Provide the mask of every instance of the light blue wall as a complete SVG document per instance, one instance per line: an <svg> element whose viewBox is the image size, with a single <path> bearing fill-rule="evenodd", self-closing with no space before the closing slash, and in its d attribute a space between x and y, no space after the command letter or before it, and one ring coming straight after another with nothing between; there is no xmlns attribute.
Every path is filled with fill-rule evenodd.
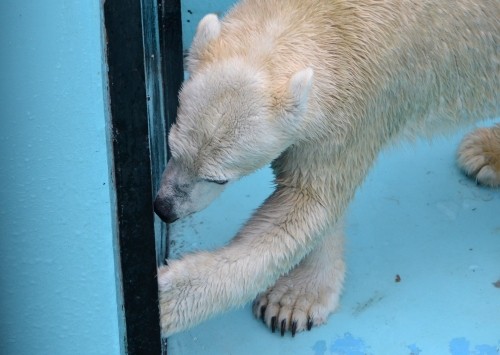
<svg viewBox="0 0 500 355"><path fill-rule="evenodd" d="M34 0L0 0L0 269L0 355L45 354L120 354L112 233L106 137L106 119L103 98L103 54L101 46L101 16L100 1Z"/></svg>

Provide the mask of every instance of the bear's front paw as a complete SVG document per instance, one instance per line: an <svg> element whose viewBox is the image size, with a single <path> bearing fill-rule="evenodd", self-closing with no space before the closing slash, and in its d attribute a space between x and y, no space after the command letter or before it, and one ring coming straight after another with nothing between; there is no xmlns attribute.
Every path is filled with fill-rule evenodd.
<svg viewBox="0 0 500 355"><path fill-rule="evenodd" d="M180 260L170 260L167 266L158 268L158 279L161 329L163 337L185 330L197 324L206 319L218 309L220 297L213 297L215 285L209 270L218 270L207 261L214 259L208 254L204 254L200 253L191 255Z"/></svg>
<svg viewBox="0 0 500 355"><path fill-rule="evenodd" d="M461 142L458 152L458 163L467 175L475 178L477 182L483 185L495 187L500 186L500 124L489 128L479 128L467 135Z"/></svg>
<svg viewBox="0 0 500 355"><path fill-rule="evenodd" d="M188 267L184 267L182 261L171 261L168 265L158 269L159 304L160 306L160 320L162 336L165 337L188 328L196 318L196 309L195 305L201 301L195 302L199 295L196 294L197 286L196 278L191 275Z"/></svg>
<svg viewBox="0 0 500 355"><path fill-rule="evenodd" d="M327 283L315 282L308 282L302 279L294 279L289 276L284 276L272 287L256 298L253 304L253 312L256 317L261 318L272 331L273 333L279 328L282 337L289 330L293 337L298 332L326 323L329 314L335 310L338 305L340 294L340 289Z"/></svg>
<svg viewBox="0 0 500 355"><path fill-rule="evenodd" d="M158 269L159 304L160 306L160 320L162 336L166 337L178 331L182 328L181 325L181 310L182 308L181 303L182 299L181 297L182 283L174 273L167 265Z"/></svg>

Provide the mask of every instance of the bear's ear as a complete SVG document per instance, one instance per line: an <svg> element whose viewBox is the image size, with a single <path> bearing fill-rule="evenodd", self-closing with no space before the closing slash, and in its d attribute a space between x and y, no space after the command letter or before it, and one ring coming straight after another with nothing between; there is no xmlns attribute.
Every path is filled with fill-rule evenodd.
<svg viewBox="0 0 500 355"><path fill-rule="evenodd" d="M307 108L309 96L313 82L313 69L309 67L295 73L288 81L280 106L280 112L284 114L282 122L283 126L292 139L296 139L302 126L303 128L302 122L303 114Z"/></svg>
<svg viewBox="0 0 500 355"><path fill-rule="evenodd" d="M314 73L312 68L309 67L294 74L289 81L288 86L288 91L289 99L291 100L292 110L299 114L302 113L307 106L308 99L313 80L313 75Z"/></svg>
<svg viewBox="0 0 500 355"><path fill-rule="evenodd" d="M202 19L198 25L197 30L192 43L190 50L189 58L188 63L188 71L191 73L195 69L203 51L209 43L217 38L220 34L221 28L221 24L216 14L208 14Z"/></svg>
<svg viewBox="0 0 500 355"><path fill-rule="evenodd" d="M168 141L171 141L176 139L178 134L178 125L175 123L173 123L170 127L169 132Z"/></svg>

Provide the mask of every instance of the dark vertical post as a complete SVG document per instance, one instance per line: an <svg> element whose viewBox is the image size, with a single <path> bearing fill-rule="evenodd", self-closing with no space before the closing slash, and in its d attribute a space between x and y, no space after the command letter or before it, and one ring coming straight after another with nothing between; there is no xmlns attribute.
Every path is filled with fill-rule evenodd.
<svg viewBox="0 0 500 355"><path fill-rule="evenodd" d="M162 58L163 88L165 107L165 117L167 132L171 124L175 122L177 112L178 100L178 92L184 78L183 59L182 34L181 4L180 0L158 0L160 29L160 47ZM171 156L167 150L167 157Z"/></svg>
<svg viewBox="0 0 500 355"><path fill-rule="evenodd" d="M161 354L161 346L157 291L155 241L153 220L150 151L144 64L143 35L141 19L141 2L136 0L104 0L104 21L106 56L108 69L108 93L112 150L113 174L116 199L115 211L117 240L116 247L117 267L121 273L121 279L125 325L125 350L127 354Z"/></svg>

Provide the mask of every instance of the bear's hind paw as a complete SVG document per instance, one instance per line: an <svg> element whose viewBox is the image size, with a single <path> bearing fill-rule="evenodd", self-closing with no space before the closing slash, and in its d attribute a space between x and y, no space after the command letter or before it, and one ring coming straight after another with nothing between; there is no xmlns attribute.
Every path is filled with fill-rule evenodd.
<svg viewBox="0 0 500 355"><path fill-rule="evenodd" d="M500 186L500 123L495 126L487 128L479 128L465 136L460 145L458 151L458 164L466 174L476 179L477 182L486 186L496 187Z"/></svg>

